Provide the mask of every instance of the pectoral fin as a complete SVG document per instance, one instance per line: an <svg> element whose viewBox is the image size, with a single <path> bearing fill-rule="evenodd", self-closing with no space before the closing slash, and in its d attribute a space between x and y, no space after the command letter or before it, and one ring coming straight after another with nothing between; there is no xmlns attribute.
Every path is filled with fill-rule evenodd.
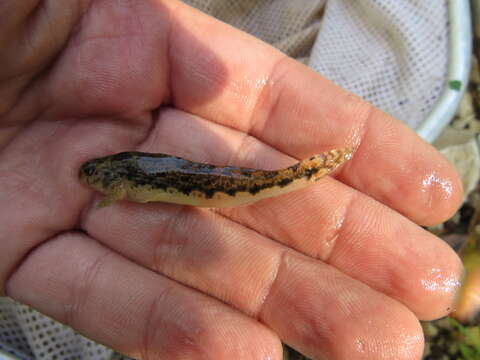
<svg viewBox="0 0 480 360"><path fill-rule="evenodd" d="M119 185L112 188L105 196L96 206L98 208L103 208L111 205L116 201L124 199L126 196L126 192L123 186Z"/></svg>

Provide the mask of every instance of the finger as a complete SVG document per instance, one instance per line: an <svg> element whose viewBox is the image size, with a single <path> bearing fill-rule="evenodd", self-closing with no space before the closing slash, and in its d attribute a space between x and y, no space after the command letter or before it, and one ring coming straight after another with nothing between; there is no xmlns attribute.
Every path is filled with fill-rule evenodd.
<svg viewBox="0 0 480 360"><path fill-rule="evenodd" d="M237 308L246 314L259 319L278 333L283 341L313 358L351 359L361 343L362 353L357 359L381 358L388 355L396 359L413 359L415 354L420 354L422 349L421 329L415 317L408 309L397 302L348 277L329 265L295 254L277 243L208 210L164 204L137 204L124 202L113 207L89 211L82 226L100 241L138 263L179 282L199 290Z"/></svg>
<svg viewBox="0 0 480 360"><path fill-rule="evenodd" d="M299 159L321 151L349 144L358 145L358 150L352 162L343 171L342 181L386 204L418 223L431 224L441 221L450 216L458 207L462 193L460 181L453 168L436 150L416 136L410 129L356 97L341 89L303 65L292 60L269 46L188 7L174 2L164 1L165 6L175 8L170 49L172 95L176 107L224 125L238 129L253 136L283 152ZM193 46L189 33L201 29L208 42L208 57L199 56L198 47ZM202 95L209 88L218 88L218 95L203 102Z"/></svg>
<svg viewBox="0 0 480 360"><path fill-rule="evenodd" d="M9 280L7 289L10 296L39 310L73 327L85 335L135 358L194 359L282 359L282 349L278 338L266 327L219 302L180 285L128 261L81 234L64 234L34 250Z"/></svg>
<svg viewBox="0 0 480 360"><path fill-rule="evenodd" d="M270 325L284 341L290 344L301 344L302 351L308 355L321 359L420 359L423 351L423 333L417 320L412 313L393 300L372 291L366 285L351 281L347 281L343 274L330 267L308 258L303 261L295 261L295 254L287 252L281 265L283 269L279 271L276 281L272 286L269 297L265 301L260 317L262 321ZM287 316L280 318L276 312L282 308ZM286 318L294 321L285 321ZM295 321L300 318L304 321Z"/></svg>
<svg viewBox="0 0 480 360"><path fill-rule="evenodd" d="M2 212L2 225L0 229L0 292L3 293L5 281L18 264L30 251L44 241L63 231L74 228L77 224L82 207L91 198L92 194L89 189L81 185L78 179L78 170L83 162L94 157L99 153L109 153L119 148L132 147L132 142L139 142L145 137L146 129L138 126L131 126L115 121L95 119L94 124L90 121L36 121L22 131L0 154L0 208L9 210Z"/></svg>
<svg viewBox="0 0 480 360"><path fill-rule="evenodd" d="M43 100L31 99L25 104L25 99L26 88L39 80L39 76L51 63L58 54L71 34L72 30L87 5L86 1L69 0L60 2L44 2L37 0L15 1L8 0L0 2L0 48L2 48L2 56L0 60L0 115L4 115L9 120L19 120L24 123L27 119L22 119L26 114L30 115L39 111L38 106ZM20 107L28 106L30 113L24 109L18 110L23 116L21 120L17 116L12 116L11 111L15 106ZM40 96L45 96L44 91ZM4 123L7 119L2 119Z"/></svg>
<svg viewBox="0 0 480 360"><path fill-rule="evenodd" d="M306 189L256 203L249 206L221 210L222 214L270 238L280 242L309 256L326 261L350 276L396 299L406 305L418 316L423 319L437 318L451 311L451 303L460 283L462 265L456 253L437 238L392 210L365 195L330 178L325 178ZM273 168L290 165L293 160L251 137L246 137L243 133L176 111L166 111L161 113L157 126L145 144L143 150L164 152L184 156L193 160L260 168ZM123 223L124 219L116 221Z"/></svg>

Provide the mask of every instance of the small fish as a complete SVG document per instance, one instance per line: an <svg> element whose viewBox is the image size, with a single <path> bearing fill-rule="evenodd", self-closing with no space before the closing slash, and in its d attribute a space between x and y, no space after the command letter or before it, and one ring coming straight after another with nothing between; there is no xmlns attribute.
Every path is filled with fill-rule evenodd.
<svg viewBox="0 0 480 360"><path fill-rule="evenodd" d="M342 148L316 155L281 170L262 170L229 166L218 166L196 162L165 154L155 154L139 152L124 152L88 161L81 166L79 173L80 180L92 188L104 194L105 198L97 206L104 207L123 199L141 203L157 201L196 206L217 208L244 205L306 187L313 182L330 173L343 163L351 158L353 150L349 148Z"/></svg>

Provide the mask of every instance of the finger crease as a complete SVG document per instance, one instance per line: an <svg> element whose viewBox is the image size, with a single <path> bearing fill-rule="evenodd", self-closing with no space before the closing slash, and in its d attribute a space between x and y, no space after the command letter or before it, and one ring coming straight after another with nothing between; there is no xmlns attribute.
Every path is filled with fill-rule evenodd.
<svg viewBox="0 0 480 360"><path fill-rule="evenodd" d="M345 236L345 232L346 224L348 221L354 201L358 198L358 194L354 190L347 200L343 210L341 216L339 223L336 227L335 231L330 238L325 240L329 243L328 252L324 252L321 256L316 256L321 260L326 263L330 264L330 261L337 247L337 243Z"/></svg>
<svg viewBox="0 0 480 360"><path fill-rule="evenodd" d="M250 118L247 134L259 139L281 153L296 157L282 150L270 141L264 141L261 135L264 129L268 127L270 121L274 120L274 116L278 110L277 110L284 97L282 94L284 88L282 79L288 72L288 67L281 71L279 70L284 68L284 64L291 59L287 56L283 56L273 65L269 74L267 83L262 89L253 108L252 114ZM258 109L266 104L267 104L267 114L260 122L255 115L260 112Z"/></svg>
<svg viewBox="0 0 480 360"><path fill-rule="evenodd" d="M80 273L82 275L79 281L72 281L70 291L68 291L70 300L65 306L64 313L63 322L69 326L74 327L78 316L86 306L91 294L95 292L95 284L98 282L97 279L103 266L107 258L112 254L109 250L105 249L104 253L98 256L97 257L94 262L90 263L85 270Z"/></svg>
<svg viewBox="0 0 480 360"><path fill-rule="evenodd" d="M254 313L255 318L259 321L263 323L262 316L263 310L268 300L272 293L272 291L275 287L278 281L280 272L282 267L286 260L285 261L287 254L292 250L286 249L282 249L278 256L278 259L275 266L275 271L272 276L270 281L265 285L263 295L260 299L258 304L257 309Z"/></svg>
<svg viewBox="0 0 480 360"><path fill-rule="evenodd" d="M186 206L179 206L178 211L168 219L160 237L157 242L154 249L152 262L150 266L156 273L162 273L166 275L174 273L173 269L168 270L162 255L162 246L170 241L174 239L173 243L175 247L175 253L169 252L168 255L170 263L174 264L176 263L175 259L172 259L172 255L178 258L184 252L186 237L174 236L177 234L176 230L187 217L187 213L191 210ZM182 241L178 241L179 239L183 239Z"/></svg>
<svg viewBox="0 0 480 360"><path fill-rule="evenodd" d="M159 329L162 331L167 331L163 325L162 327L162 310L161 312L162 307L161 305L164 301L164 300L172 290L172 286L167 286L156 296L154 298L146 313L146 319L142 338L142 345L139 347L142 359L150 359L151 350L156 348L155 343L156 335Z"/></svg>

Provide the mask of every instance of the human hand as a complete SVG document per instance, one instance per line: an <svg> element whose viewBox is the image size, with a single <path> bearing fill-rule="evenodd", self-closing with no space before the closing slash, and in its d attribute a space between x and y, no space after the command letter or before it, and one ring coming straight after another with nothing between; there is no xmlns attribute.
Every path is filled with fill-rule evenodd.
<svg viewBox="0 0 480 360"><path fill-rule="evenodd" d="M460 279L461 263L450 248L416 224L430 225L450 217L461 200L461 185L454 170L438 153L405 126L265 44L192 9L175 0L116 1L28 1L4 0L0 5L0 127L0 207L3 213L0 234L0 284L5 294L67 324L92 339L137 358L188 359L282 359L281 340L314 359L418 359L422 354L423 336L418 319L431 319L447 314ZM140 204L121 202L104 209L95 209L96 196L78 182L78 169L85 160L117 152L134 150L169 153L196 161L262 168L279 168L312 154L347 145L358 146L355 155L334 177L325 178L306 189L244 207L213 211L167 204Z"/></svg>

